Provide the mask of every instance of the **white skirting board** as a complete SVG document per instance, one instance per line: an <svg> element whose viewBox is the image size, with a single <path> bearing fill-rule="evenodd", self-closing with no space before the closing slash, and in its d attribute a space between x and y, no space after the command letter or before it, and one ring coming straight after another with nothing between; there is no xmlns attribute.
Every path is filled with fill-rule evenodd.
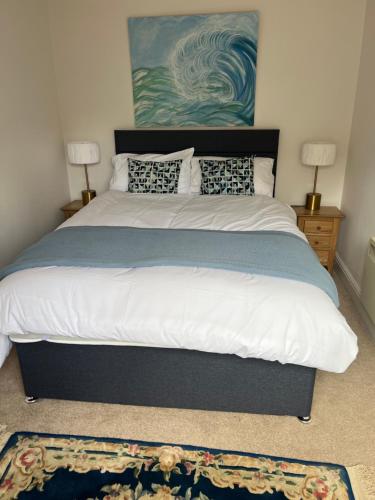
<svg viewBox="0 0 375 500"><path fill-rule="evenodd" d="M345 287L350 294L361 317L368 329L373 338L375 339L375 326L364 307L361 301L361 288L360 286L351 273L349 269L343 260L340 255L336 254L336 261L335 270L339 275L342 280Z"/></svg>

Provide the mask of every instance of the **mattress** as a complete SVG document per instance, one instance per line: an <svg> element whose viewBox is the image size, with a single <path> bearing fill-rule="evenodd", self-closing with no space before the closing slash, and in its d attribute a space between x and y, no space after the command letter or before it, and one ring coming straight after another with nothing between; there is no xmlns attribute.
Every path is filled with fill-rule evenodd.
<svg viewBox="0 0 375 500"><path fill-rule="evenodd" d="M357 340L346 321L329 297L320 289L312 285L287 279L207 268L165 267L119 269L102 268L48 267L19 271L5 278L0 284L0 332L16 341L44 340L70 342L136 345L199 350L298 364L334 372L343 372L355 358L357 353ZM270 230L291 232L301 238L305 238L295 225L295 212L288 206L270 197L165 195L141 195L108 190L59 227L89 225L208 229L232 231Z"/></svg>
<svg viewBox="0 0 375 500"><path fill-rule="evenodd" d="M13 342L22 343L26 343L46 341L56 343L64 344L95 345L110 345L114 346L118 345L122 346L153 347L163 348L163 346L154 345L150 345L142 343L131 342L122 340L100 339L90 339L76 338L60 336L46 336L34 334L14 334L9 336L9 339Z"/></svg>

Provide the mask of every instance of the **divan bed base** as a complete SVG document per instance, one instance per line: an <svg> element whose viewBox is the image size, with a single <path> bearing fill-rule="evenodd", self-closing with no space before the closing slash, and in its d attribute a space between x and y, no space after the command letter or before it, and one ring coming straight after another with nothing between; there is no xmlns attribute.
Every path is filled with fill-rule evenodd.
<svg viewBox="0 0 375 500"><path fill-rule="evenodd" d="M311 410L316 369L290 364L283 364L257 359L243 359L235 355L218 354L178 349L126 346L65 344L42 341L29 343L15 343L20 363L25 394L34 397L147 406L254 413L309 417Z"/></svg>

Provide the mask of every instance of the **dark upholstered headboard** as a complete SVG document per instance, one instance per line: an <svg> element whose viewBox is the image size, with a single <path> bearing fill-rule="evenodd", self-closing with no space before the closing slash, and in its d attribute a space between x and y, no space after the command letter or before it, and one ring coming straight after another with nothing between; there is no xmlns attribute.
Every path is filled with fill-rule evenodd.
<svg viewBox="0 0 375 500"><path fill-rule="evenodd" d="M130 129L126 130L114 130L116 154L125 153L160 153L164 154L192 147L195 147L195 156L243 156L252 155L269 157L274 159L273 173L276 179L279 133L279 129L252 129L248 130L240 129L202 130L198 129L192 130L150 130Z"/></svg>

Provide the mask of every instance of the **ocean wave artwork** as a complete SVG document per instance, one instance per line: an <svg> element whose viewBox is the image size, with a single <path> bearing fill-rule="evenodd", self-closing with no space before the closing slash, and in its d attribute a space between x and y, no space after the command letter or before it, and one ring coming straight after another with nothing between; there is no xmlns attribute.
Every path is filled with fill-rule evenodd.
<svg viewBox="0 0 375 500"><path fill-rule="evenodd" d="M255 93L258 31L258 12L203 15L129 18L128 22L135 116L135 126L139 127L250 126L254 124Z"/></svg>

